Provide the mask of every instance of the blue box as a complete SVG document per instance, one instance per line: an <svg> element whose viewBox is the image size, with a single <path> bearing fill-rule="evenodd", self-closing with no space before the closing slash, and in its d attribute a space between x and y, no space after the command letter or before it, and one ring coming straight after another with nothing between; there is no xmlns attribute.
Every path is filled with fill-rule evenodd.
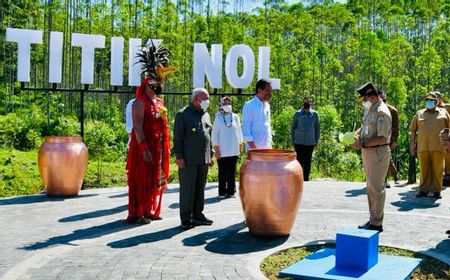
<svg viewBox="0 0 450 280"><path fill-rule="evenodd" d="M335 265L336 269L360 271L364 273L378 263L378 255L379 233L378 231L358 229L354 228L346 228L336 233L336 261Z"/></svg>
<svg viewBox="0 0 450 280"><path fill-rule="evenodd" d="M295 279L314 280L322 279L331 280L378 280L382 279L389 280L408 280L410 275L411 275L421 262L421 259L405 257L384 255L380 254L378 258L378 263L366 272L342 269L337 269L335 266L335 249L322 249L281 271L278 276L285 277L291 277Z"/></svg>

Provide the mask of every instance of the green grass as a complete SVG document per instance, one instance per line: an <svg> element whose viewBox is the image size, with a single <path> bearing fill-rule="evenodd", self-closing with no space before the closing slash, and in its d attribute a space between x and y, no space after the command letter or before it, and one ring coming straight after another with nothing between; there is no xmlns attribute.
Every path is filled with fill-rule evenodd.
<svg viewBox="0 0 450 280"><path fill-rule="evenodd" d="M37 164L37 152L25 152L14 150L0 149L0 197L17 196L19 195L32 194L36 193L43 189Z"/></svg>
<svg viewBox="0 0 450 280"><path fill-rule="evenodd" d="M38 150L26 151L22 151L0 148L0 197L6 197L35 194L45 189L41 180L37 163ZM87 170L83 182L83 189L99 188L114 187L118 186L122 187L127 185L125 168L126 164L125 159L120 160L113 162L108 162L102 161L99 166L99 161L89 158ZM169 183L178 183L178 169L175 163L175 159L172 157L170 168ZM209 170L208 178L208 182L216 182L218 176L217 163Z"/></svg>
<svg viewBox="0 0 450 280"><path fill-rule="evenodd" d="M292 248L278 252L267 257L263 261L260 266L262 272L269 280L282 279L293 279L289 277L282 278L278 276L279 271L284 269L314 252L323 248L334 248L334 244L328 244L324 245L315 245ZM450 266L438 260L419 253L397 248L379 246L379 252L387 255L391 255L411 257L424 259L423 261L410 278L414 280L433 280L450 279Z"/></svg>

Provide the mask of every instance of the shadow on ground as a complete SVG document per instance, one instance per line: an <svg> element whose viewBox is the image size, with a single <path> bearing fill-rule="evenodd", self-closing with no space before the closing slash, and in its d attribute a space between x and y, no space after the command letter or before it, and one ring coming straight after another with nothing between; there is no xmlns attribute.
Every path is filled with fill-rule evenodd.
<svg viewBox="0 0 450 280"><path fill-rule="evenodd" d="M48 202L58 202L75 199L97 196L99 194L83 194L71 197L51 197L45 194L41 194L37 195L33 195L16 197L1 199L0 200L0 205L4 205L25 204L37 203Z"/></svg>
<svg viewBox="0 0 450 280"><path fill-rule="evenodd" d="M95 218L114 214L127 210L128 206L129 205L124 205L113 208L98 210L86 213L71 216L60 219L59 222L72 222L79 221L87 219Z"/></svg>
<svg viewBox="0 0 450 280"><path fill-rule="evenodd" d="M345 192L347 194L344 196L349 197L356 197L362 195L366 195L366 187L361 188L363 189L359 189L349 190Z"/></svg>
<svg viewBox="0 0 450 280"><path fill-rule="evenodd" d="M179 225L175 227L163 230L142 235L136 236L131 237L116 241L111 242L106 245L112 248L125 248L132 247L136 246L140 244L156 242L171 238L176 235L184 231Z"/></svg>
<svg viewBox="0 0 450 280"><path fill-rule="evenodd" d="M180 187L169 187L163 192L166 193L178 193L180 189L178 188ZM116 198L127 197L128 195L128 191L125 191L125 192L109 196L109 198ZM218 188L218 186L216 185L210 185L205 187L205 191L216 188Z"/></svg>
<svg viewBox="0 0 450 280"><path fill-rule="evenodd" d="M434 257L436 256L440 258L438 259L445 260L446 260L446 264L450 265L450 253L449 255L450 249L450 238L447 238L447 236L444 231L443 233L442 231L443 240L437 244L435 248L431 248L427 250L423 251L420 252ZM444 255L441 253L445 251Z"/></svg>
<svg viewBox="0 0 450 280"><path fill-rule="evenodd" d="M58 245L63 244L77 246L72 242L79 240L96 238L101 236L110 234L129 229L136 227L136 225L127 224L122 220L118 220L103 225L90 227L85 229L76 230L70 234L52 237L45 241L41 241L21 247L20 249L29 250L36 250L46 248L54 245Z"/></svg>
<svg viewBox="0 0 450 280"><path fill-rule="evenodd" d="M210 204L221 202L224 199L222 199L218 197L211 197L206 199L205 198L204 203L205 205ZM172 204L168 206L168 208L173 209L179 209L179 203L172 203Z"/></svg>
<svg viewBox="0 0 450 280"><path fill-rule="evenodd" d="M416 209L424 209L440 207L438 206L441 204L436 202L440 200L438 200L430 196L431 197L422 197L418 198L416 197L417 191L417 187L406 192L400 193L399 192L400 200L401 201L397 201L390 203L394 206L397 207L399 211L410 211Z"/></svg>
<svg viewBox="0 0 450 280"><path fill-rule="evenodd" d="M245 223L239 223L222 229L206 232L193 236L184 239L182 243L186 246L201 246L206 245L205 249L210 252L221 254L245 254L265 250L276 247L287 241L288 236L275 238L257 238L252 236L248 231L239 232L246 227Z"/></svg>

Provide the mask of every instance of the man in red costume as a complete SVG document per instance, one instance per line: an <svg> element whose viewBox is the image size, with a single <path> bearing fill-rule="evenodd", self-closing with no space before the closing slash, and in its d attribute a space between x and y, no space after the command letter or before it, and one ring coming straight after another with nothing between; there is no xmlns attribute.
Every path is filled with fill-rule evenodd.
<svg viewBox="0 0 450 280"><path fill-rule="evenodd" d="M147 224L154 220L160 220L161 203L163 191L167 186L169 171L170 143L168 128L167 112L162 99L156 96L162 91L161 83L164 77L175 68L167 67L168 59L161 61L157 51L167 53L165 48L156 48L152 45L147 47L139 56L143 65L143 69L147 76L136 91L136 97L132 107L132 114L133 126L126 169L129 189L129 198L127 223Z"/></svg>

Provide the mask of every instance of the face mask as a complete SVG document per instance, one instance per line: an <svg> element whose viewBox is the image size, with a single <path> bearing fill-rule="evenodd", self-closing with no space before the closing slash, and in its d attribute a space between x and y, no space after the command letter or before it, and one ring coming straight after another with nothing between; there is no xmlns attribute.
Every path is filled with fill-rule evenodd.
<svg viewBox="0 0 450 280"><path fill-rule="evenodd" d="M435 106L435 101L431 100L427 100L425 105L427 109L433 109L436 105Z"/></svg>
<svg viewBox="0 0 450 280"><path fill-rule="evenodd" d="M160 95L162 92L162 87L160 86L158 86L155 88L154 89L156 95Z"/></svg>
<svg viewBox="0 0 450 280"><path fill-rule="evenodd" d="M372 104L370 101L366 101L362 102L362 104L366 109L370 109L370 108Z"/></svg>
<svg viewBox="0 0 450 280"><path fill-rule="evenodd" d="M309 103L306 102L304 103L303 104L304 109L309 109L311 107Z"/></svg>
<svg viewBox="0 0 450 280"><path fill-rule="evenodd" d="M209 106L210 102L209 100L202 100L200 105L202 110L206 111Z"/></svg>
<svg viewBox="0 0 450 280"><path fill-rule="evenodd" d="M223 105L222 108L224 112L229 113L232 111L232 105Z"/></svg>

